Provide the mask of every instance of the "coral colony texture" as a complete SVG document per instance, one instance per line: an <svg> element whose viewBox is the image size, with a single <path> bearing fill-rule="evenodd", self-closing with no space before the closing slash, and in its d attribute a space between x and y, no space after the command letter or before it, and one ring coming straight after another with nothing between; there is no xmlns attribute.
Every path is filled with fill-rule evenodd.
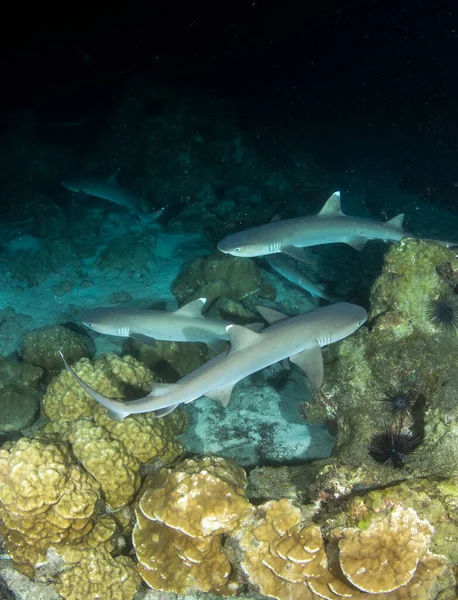
<svg viewBox="0 0 458 600"><path fill-rule="evenodd" d="M213 600L229 597L245 600L456 600L458 596L458 280L458 218L453 203L432 203L429 196L404 192L391 175L387 156L375 158L383 178L333 156L325 157L304 128L269 145L261 121L245 122L231 103L210 87L163 81L144 75L121 81L93 136L91 115L66 124L43 121L35 110L17 110L0 132L2 198L9 198L0 223L0 600ZM355 164L372 152L365 141ZM263 226L258 237L248 238L247 229ZM281 229L294 218L298 231Z"/></svg>

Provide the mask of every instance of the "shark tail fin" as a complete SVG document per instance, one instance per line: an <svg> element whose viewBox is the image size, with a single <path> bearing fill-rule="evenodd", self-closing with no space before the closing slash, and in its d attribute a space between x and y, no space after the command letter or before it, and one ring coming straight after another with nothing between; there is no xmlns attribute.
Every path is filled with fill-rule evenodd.
<svg viewBox="0 0 458 600"><path fill-rule="evenodd" d="M403 232L403 226L405 214L400 214L388 220L387 219L386 224L402 232Z"/></svg>

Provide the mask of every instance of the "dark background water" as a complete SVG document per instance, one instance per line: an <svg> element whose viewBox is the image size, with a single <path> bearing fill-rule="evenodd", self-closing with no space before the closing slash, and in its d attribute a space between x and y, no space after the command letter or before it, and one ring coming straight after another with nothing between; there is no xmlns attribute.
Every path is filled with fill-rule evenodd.
<svg viewBox="0 0 458 600"><path fill-rule="evenodd" d="M44 124L91 118L91 127L79 140L82 153L90 146L122 84L131 77L148 74L176 84L191 84L212 91L233 105L246 131L257 132L260 150L284 152L299 139L308 143L325 166L347 173L349 186L353 175L368 178L381 167L403 191L415 194L429 202L457 211L458 183L458 24L456 3L449 1L385 2L376 0L318 1L295 1L235 0L230 2L167 2L95 5L75 3L47 6L9 5L2 22L0 67L2 75L0 105L3 127L16 109L32 109ZM65 128L43 126L43 135L65 143ZM153 103L147 109L160 112L161 106Z"/></svg>

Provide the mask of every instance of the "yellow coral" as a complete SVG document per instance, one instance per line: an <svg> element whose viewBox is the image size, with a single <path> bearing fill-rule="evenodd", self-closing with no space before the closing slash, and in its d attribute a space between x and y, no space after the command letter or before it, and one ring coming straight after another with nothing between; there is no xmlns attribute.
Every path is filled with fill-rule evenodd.
<svg viewBox="0 0 458 600"><path fill-rule="evenodd" d="M263 594L281 600L304 600L322 598L328 600L340 600L347 597L356 600L428 600L430 587L445 568L446 558L432 554L428 551L432 530L428 522L420 520L413 510L397 507L390 514L382 516L366 530L352 529L332 530L325 553L319 527L301 522L301 513L289 500L283 499L279 501L271 501L259 507L260 517L257 521L248 523L239 534L239 545L244 552L241 565L251 582L257 585Z"/></svg>
<svg viewBox="0 0 458 600"><path fill-rule="evenodd" d="M106 501L112 509L118 509L132 500L140 485L140 462L147 462L157 469L180 458L186 450L176 436L186 424L186 418L180 410L177 415L159 419L152 413L131 416L120 421L115 421L108 417L106 410L93 400L68 372L63 371L48 388L44 401L45 414L52 420L41 430L41 435L54 435L70 442L74 453L84 466L101 484ZM92 363L86 359L79 361L74 367L75 372L98 391L108 396L122 397L129 388L148 389L148 383L154 378L152 373L132 357L126 356L121 358L113 354L105 354Z"/></svg>
<svg viewBox="0 0 458 600"><path fill-rule="evenodd" d="M406 584L412 579L420 559L425 553L428 547L433 529L427 521L420 520L413 509L402 509L398 507L387 518L373 524L366 530L350 528L342 530L343 539L339 540L339 560L342 571L349 582L359 589L372 594L390 592Z"/></svg>
<svg viewBox="0 0 458 600"><path fill-rule="evenodd" d="M191 537L168 527L161 522L148 519L137 509L137 523L134 528L133 537L133 542L140 565L139 570L142 578L155 590L182 593L193 590L198 590L204 592L212 591L227 596L235 592L236 586L230 583L231 565L222 548L220 536L200 538Z"/></svg>
<svg viewBox="0 0 458 600"><path fill-rule="evenodd" d="M49 546L81 540L92 529L95 506L100 496L98 483L80 467L72 463L69 451L64 444L49 443L42 439L33 439L23 438L13 444L9 444L0 450L0 515L4 525L2 529L7 547L14 561L28 574L32 574L34 565L44 559Z"/></svg>
<svg viewBox="0 0 458 600"><path fill-rule="evenodd" d="M151 388L147 384L155 379L153 373L133 357L127 356L119 357L111 352L101 356L93 363L84 357L72 367L79 377L98 392L104 395L115 398L121 398L126 396L126 392L132 389L147 391ZM101 412L106 414L106 409L97 404L68 372L64 370L57 376L49 386L43 400L43 409L47 417L51 420L73 420L90 417Z"/></svg>
<svg viewBox="0 0 458 600"><path fill-rule="evenodd" d="M240 546L244 552L241 565L251 582L258 586L262 594L281 600L307 600L315 597L305 583L308 577L315 577L321 570L326 562L326 557L319 527L312 525L305 526L301 521L301 512L286 498L279 501L270 501L260 507L260 518L246 527L240 537Z"/></svg>
<svg viewBox="0 0 458 600"><path fill-rule="evenodd" d="M200 459L188 459L177 465L164 482L159 486L148 490L140 500L140 508L147 518L161 521L172 528L177 529L190 536L201 537L234 531L250 513L251 507L245 496L246 478L245 471L234 462L220 457L206 456Z"/></svg>
<svg viewBox="0 0 458 600"><path fill-rule="evenodd" d="M153 413L132 415L120 421L114 421L105 414L95 415L95 422L99 425L103 425L110 434L110 437L119 440L129 452L141 462L149 462L155 459L155 466L159 468L169 464L184 454L185 450L181 442L176 439L174 431L167 419L158 418Z"/></svg>
<svg viewBox="0 0 458 600"><path fill-rule="evenodd" d="M10 511L20 515L35 515L45 512L49 506L56 503L61 497L69 476L69 468L71 461L67 448L62 444L47 444L35 439L22 438L12 445L6 445L0 449L0 501Z"/></svg>
<svg viewBox="0 0 458 600"><path fill-rule="evenodd" d="M69 424L65 437L70 441L75 455L82 463L88 472L92 474L100 483L104 493L107 504L113 509L119 508L129 503L140 487L140 462L130 454L121 442L111 439L107 431L102 427L98 427L86 420L79 420Z"/></svg>
<svg viewBox="0 0 458 600"><path fill-rule="evenodd" d="M67 600L101 600L131 600L136 593L141 582L134 561L126 556L113 557L103 546L99 548L89 549L81 552L76 565L60 574L56 587L59 594Z"/></svg>

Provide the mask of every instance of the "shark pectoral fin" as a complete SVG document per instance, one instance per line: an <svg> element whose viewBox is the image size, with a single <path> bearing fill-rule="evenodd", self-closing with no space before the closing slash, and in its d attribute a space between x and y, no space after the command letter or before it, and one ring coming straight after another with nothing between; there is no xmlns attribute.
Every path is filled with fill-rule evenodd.
<svg viewBox="0 0 458 600"><path fill-rule="evenodd" d="M307 253L303 248L299 248L294 246L286 246L288 247L283 247L281 251L291 257L307 264L313 265L318 262L314 259L310 258Z"/></svg>
<svg viewBox="0 0 458 600"><path fill-rule="evenodd" d="M265 307L261 306L257 306L256 308L263 318L270 324L281 321L287 318L288 316L283 314L278 311Z"/></svg>
<svg viewBox="0 0 458 600"><path fill-rule="evenodd" d="M203 307L204 307L208 299L204 298L199 298L199 299L192 301L175 311L175 314L187 317L198 318L205 318L202 314Z"/></svg>
<svg viewBox="0 0 458 600"><path fill-rule="evenodd" d="M155 339L139 333L131 333L129 337L143 344L154 347L158 345Z"/></svg>
<svg viewBox="0 0 458 600"><path fill-rule="evenodd" d="M290 357L290 361L297 365L306 375L312 387L316 389L320 388L323 380L323 374L324 370L321 347L317 343L314 346Z"/></svg>
<svg viewBox="0 0 458 600"><path fill-rule="evenodd" d="M287 370L291 370L291 366L289 360L287 359L285 359L280 362L280 363L283 368Z"/></svg>
<svg viewBox="0 0 458 600"><path fill-rule="evenodd" d="M368 240L368 238L360 237L356 237L346 241L345 243L353 248L358 251L362 251Z"/></svg>
<svg viewBox="0 0 458 600"><path fill-rule="evenodd" d="M237 325L231 324L226 327L226 331L229 337L231 345L231 352L243 349L254 345L258 343L260 334L252 331L245 327Z"/></svg>
<svg viewBox="0 0 458 600"><path fill-rule="evenodd" d="M224 351L228 347L226 342L222 340L211 340L206 342L213 352L219 354Z"/></svg>
<svg viewBox="0 0 458 600"><path fill-rule="evenodd" d="M385 224L389 225L394 228L399 230L399 231L403 232L403 230L404 214L400 214L391 219L387 220Z"/></svg>
<svg viewBox="0 0 458 600"><path fill-rule="evenodd" d="M231 384L226 386L216 388L209 392L205 393L205 397L206 396L211 399L219 402L223 407L227 407L231 399L233 388L235 384Z"/></svg>
<svg viewBox="0 0 458 600"><path fill-rule="evenodd" d="M114 410L108 409L107 410L107 415L110 419L114 421L118 421L122 420L126 418L126 414L122 412Z"/></svg>
<svg viewBox="0 0 458 600"><path fill-rule="evenodd" d="M330 196L318 214L318 215L330 217L331 216L345 216L341 209L341 198L340 191L336 191Z"/></svg>

